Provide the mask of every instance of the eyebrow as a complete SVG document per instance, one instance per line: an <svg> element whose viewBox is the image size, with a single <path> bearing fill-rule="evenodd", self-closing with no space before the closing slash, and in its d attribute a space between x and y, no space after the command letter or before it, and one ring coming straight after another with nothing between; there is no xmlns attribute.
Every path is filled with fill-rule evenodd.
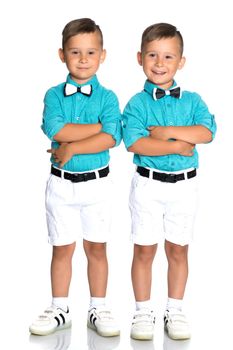
<svg viewBox="0 0 233 350"><path fill-rule="evenodd" d="M82 48L78 47L68 47L67 50L82 50ZM85 48L85 50L96 50L97 52L98 48Z"/></svg>
<svg viewBox="0 0 233 350"><path fill-rule="evenodd" d="M144 51L145 54L152 53L158 53L158 51L154 50L147 50L149 51ZM163 52L164 55L168 55L177 56L177 54L169 52Z"/></svg>

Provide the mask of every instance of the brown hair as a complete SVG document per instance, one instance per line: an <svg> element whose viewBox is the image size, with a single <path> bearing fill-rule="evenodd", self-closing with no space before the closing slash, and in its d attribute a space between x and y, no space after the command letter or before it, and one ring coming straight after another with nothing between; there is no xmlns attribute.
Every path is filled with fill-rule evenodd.
<svg viewBox="0 0 233 350"><path fill-rule="evenodd" d="M181 34L177 29L176 27L170 24L166 23L158 23L150 26L145 29L142 35L141 46L141 51L145 50L145 45L150 42L154 40L159 40L163 38L170 38L177 37L179 41L180 45L180 49L181 55L182 57L184 46L183 39Z"/></svg>
<svg viewBox="0 0 233 350"><path fill-rule="evenodd" d="M99 26L92 20L88 18L83 18L79 19L73 20L68 23L67 23L62 32L62 46L63 50L67 42L71 37L81 33L91 33L98 32L100 37L100 43L102 48L103 46L103 35L101 30Z"/></svg>

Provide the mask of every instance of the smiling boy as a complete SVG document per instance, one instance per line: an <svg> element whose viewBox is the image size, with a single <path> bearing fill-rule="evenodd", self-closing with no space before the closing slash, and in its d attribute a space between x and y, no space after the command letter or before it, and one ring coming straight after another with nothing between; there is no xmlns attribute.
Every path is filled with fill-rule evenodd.
<svg viewBox="0 0 233 350"><path fill-rule="evenodd" d="M68 298L72 272L72 259L75 248L78 227L77 220L81 222L83 237L83 245L88 263L88 278L90 293L90 306L88 312L87 325L96 331L102 336L115 336L119 334L119 329L105 301L108 275L108 265L106 253L106 243L108 239L110 226L111 188L111 181L109 175L109 149L120 144L121 138L121 117L118 100L115 94L101 85L98 80L96 74L100 64L104 62L106 52L103 48L103 37L99 26L92 19L85 18L68 22L63 31L62 48L59 49L59 56L62 62L66 64L69 73L65 82L48 90L45 96L42 130L52 142L51 153L51 173L48 180L46 191L46 211L49 241L53 247L51 270L52 300L51 305L30 325L30 332L39 335L46 335L54 332L59 329L71 326L71 319ZM82 296L78 295L80 304Z"/></svg>
<svg viewBox="0 0 233 350"><path fill-rule="evenodd" d="M191 337L190 326L182 309L182 305L188 274L188 246L192 239L192 234L197 202L197 180L198 154L195 145L209 142L213 139L216 129L216 124L206 105L198 94L180 90L174 79L177 70L184 68L185 60L183 53L183 39L180 32L173 25L165 23L159 23L150 26L143 32L141 46L141 50L137 55L138 62L142 67L147 79L144 86L144 90L132 97L124 109L123 118L123 138L127 150L134 153L134 162L137 168L132 181L130 196L130 207L132 219L132 240L134 244L134 253L132 265L132 281L136 303L136 309L131 328L131 338L148 340L153 338L155 318L151 301L152 265L159 241L165 238L165 250L168 262L168 297L164 320L164 327L172 339L185 339Z"/></svg>

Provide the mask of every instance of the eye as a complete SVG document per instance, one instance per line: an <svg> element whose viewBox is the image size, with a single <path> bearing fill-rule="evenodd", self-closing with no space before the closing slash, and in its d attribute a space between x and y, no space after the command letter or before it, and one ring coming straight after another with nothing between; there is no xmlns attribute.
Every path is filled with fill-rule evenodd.
<svg viewBox="0 0 233 350"><path fill-rule="evenodd" d="M94 55L95 53L95 51L92 51L92 50L87 53L90 55Z"/></svg>
<svg viewBox="0 0 233 350"><path fill-rule="evenodd" d="M156 53L150 52L152 53L148 53L148 57L153 58L155 58L157 56Z"/></svg>
<svg viewBox="0 0 233 350"><path fill-rule="evenodd" d="M166 59L171 60L169 59L173 59L173 56L170 55L166 55L165 58Z"/></svg>
<svg viewBox="0 0 233 350"><path fill-rule="evenodd" d="M78 55L79 53L79 51L77 50L72 50L71 53L73 55Z"/></svg>

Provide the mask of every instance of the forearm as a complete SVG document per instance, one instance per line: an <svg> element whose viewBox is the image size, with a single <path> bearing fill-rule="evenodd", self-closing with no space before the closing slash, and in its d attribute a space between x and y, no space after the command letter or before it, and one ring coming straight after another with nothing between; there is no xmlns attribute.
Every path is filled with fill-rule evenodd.
<svg viewBox="0 0 233 350"><path fill-rule="evenodd" d="M200 125L195 125L191 126L173 126L165 127L167 139L172 139L179 140L187 142L194 144L209 143L212 139L212 135L211 131L204 126Z"/></svg>
<svg viewBox="0 0 233 350"><path fill-rule="evenodd" d="M174 141L173 142L169 141L158 140L153 138L149 136L150 137L143 137L137 140L133 145L128 148L128 151L136 154L148 156L161 156L171 154L175 154L180 153L178 147L178 142Z"/></svg>
<svg viewBox="0 0 233 350"><path fill-rule="evenodd" d="M74 124L68 123L70 124L66 124L54 137L54 140L61 143L64 142L73 142L83 140L99 133L101 132L102 126L100 123L92 124Z"/></svg>
<svg viewBox="0 0 233 350"><path fill-rule="evenodd" d="M109 149L110 148L114 147L115 143L115 141L111 135L106 133L101 132L96 135L84 139L79 141L70 143L69 147L73 155L76 154L85 154L98 153Z"/></svg>

